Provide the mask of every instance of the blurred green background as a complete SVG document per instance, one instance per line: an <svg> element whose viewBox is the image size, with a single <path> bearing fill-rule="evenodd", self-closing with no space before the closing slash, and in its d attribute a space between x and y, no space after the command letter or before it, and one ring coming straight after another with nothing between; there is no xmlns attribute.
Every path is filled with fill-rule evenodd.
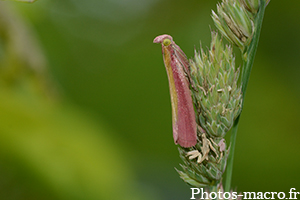
<svg viewBox="0 0 300 200"><path fill-rule="evenodd" d="M13 2L0 2L0 134L0 199L18 200L25 199L31 200L64 199L86 200L103 199L189 199L191 195L190 189L178 176L174 168L179 166L180 161L176 147L173 142L171 123L171 109L167 78L162 59L161 47L152 43L155 36L166 33L171 34L176 42L190 58L193 54L194 47L199 48L201 42L203 46L209 45L210 29L215 29L210 15L212 9L216 9L217 1L199 0L182 1L176 0L63 0L39 0L33 4L28 4ZM300 137L299 133L300 67L300 22L299 1L293 0L287 2L271 0L266 12L259 45L246 97L238 133L233 176L233 187L240 191L267 191L288 192L292 186L300 193Z"/></svg>

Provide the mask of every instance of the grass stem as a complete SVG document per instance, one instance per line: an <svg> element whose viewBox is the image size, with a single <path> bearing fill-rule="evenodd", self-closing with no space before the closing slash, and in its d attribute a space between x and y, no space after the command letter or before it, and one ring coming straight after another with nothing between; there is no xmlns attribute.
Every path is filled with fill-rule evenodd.
<svg viewBox="0 0 300 200"><path fill-rule="evenodd" d="M260 0L260 8L258 13L257 14L254 24L255 24L255 28L253 38L246 53L247 53L247 57L245 58L248 60L244 60L243 66L242 81L242 92L243 98L242 109L244 104L244 99L250 76L250 75L254 61L255 55L257 50L261 29L263 20L266 4L265 0ZM233 165L234 155L235 146L240 115L239 115L235 121L231 132L230 144L231 144L227 167L225 185L225 192L230 192L232 176Z"/></svg>

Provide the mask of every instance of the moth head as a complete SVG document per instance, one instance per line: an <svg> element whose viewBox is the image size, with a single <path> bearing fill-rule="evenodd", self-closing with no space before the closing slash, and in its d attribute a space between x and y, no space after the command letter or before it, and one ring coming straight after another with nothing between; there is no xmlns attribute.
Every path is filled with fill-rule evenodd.
<svg viewBox="0 0 300 200"><path fill-rule="evenodd" d="M160 43L164 46L166 47L170 45L173 41L173 38L169 35L166 34L158 36L154 39L154 41L152 42L156 43Z"/></svg>
<svg viewBox="0 0 300 200"><path fill-rule="evenodd" d="M162 43L164 46L169 46L171 44L171 40L169 38L165 38Z"/></svg>

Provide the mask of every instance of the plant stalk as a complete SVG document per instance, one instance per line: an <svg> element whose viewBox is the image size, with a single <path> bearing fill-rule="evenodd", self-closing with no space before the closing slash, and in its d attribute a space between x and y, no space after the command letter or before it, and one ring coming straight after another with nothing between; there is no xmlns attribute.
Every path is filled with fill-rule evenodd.
<svg viewBox="0 0 300 200"><path fill-rule="evenodd" d="M260 8L254 23L256 26L254 32L253 38L247 51L247 56L245 61L244 59L242 70L243 68L242 79L242 93L243 97L242 108L243 109L244 102L246 91L248 84L254 60L258 45L261 29L265 10L266 4L265 0L260 0ZM240 114L235 121L231 132L230 145L231 143L230 152L228 157L228 161L226 173L225 188L225 192L230 192L232 176L233 165L234 155L235 146L237 133L239 120L240 118Z"/></svg>

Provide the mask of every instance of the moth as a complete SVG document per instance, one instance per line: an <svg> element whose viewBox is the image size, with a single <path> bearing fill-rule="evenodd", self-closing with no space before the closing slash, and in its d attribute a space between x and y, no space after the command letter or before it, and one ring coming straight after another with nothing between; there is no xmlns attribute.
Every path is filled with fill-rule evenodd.
<svg viewBox="0 0 300 200"><path fill-rule="evenodd" d="M174 43L172 36L164 34L156 37L153 42L156 43L161 43L162 47L163 60L167 73L169 83L169 87L171 99L172 113L172 119L173 133L174 143L186 148L194 146L197 142L197 126L195 118L195 113L192 100L190 88L189 89L190 83L189 63L185 53L181 50L179 46Z"/></svg>

